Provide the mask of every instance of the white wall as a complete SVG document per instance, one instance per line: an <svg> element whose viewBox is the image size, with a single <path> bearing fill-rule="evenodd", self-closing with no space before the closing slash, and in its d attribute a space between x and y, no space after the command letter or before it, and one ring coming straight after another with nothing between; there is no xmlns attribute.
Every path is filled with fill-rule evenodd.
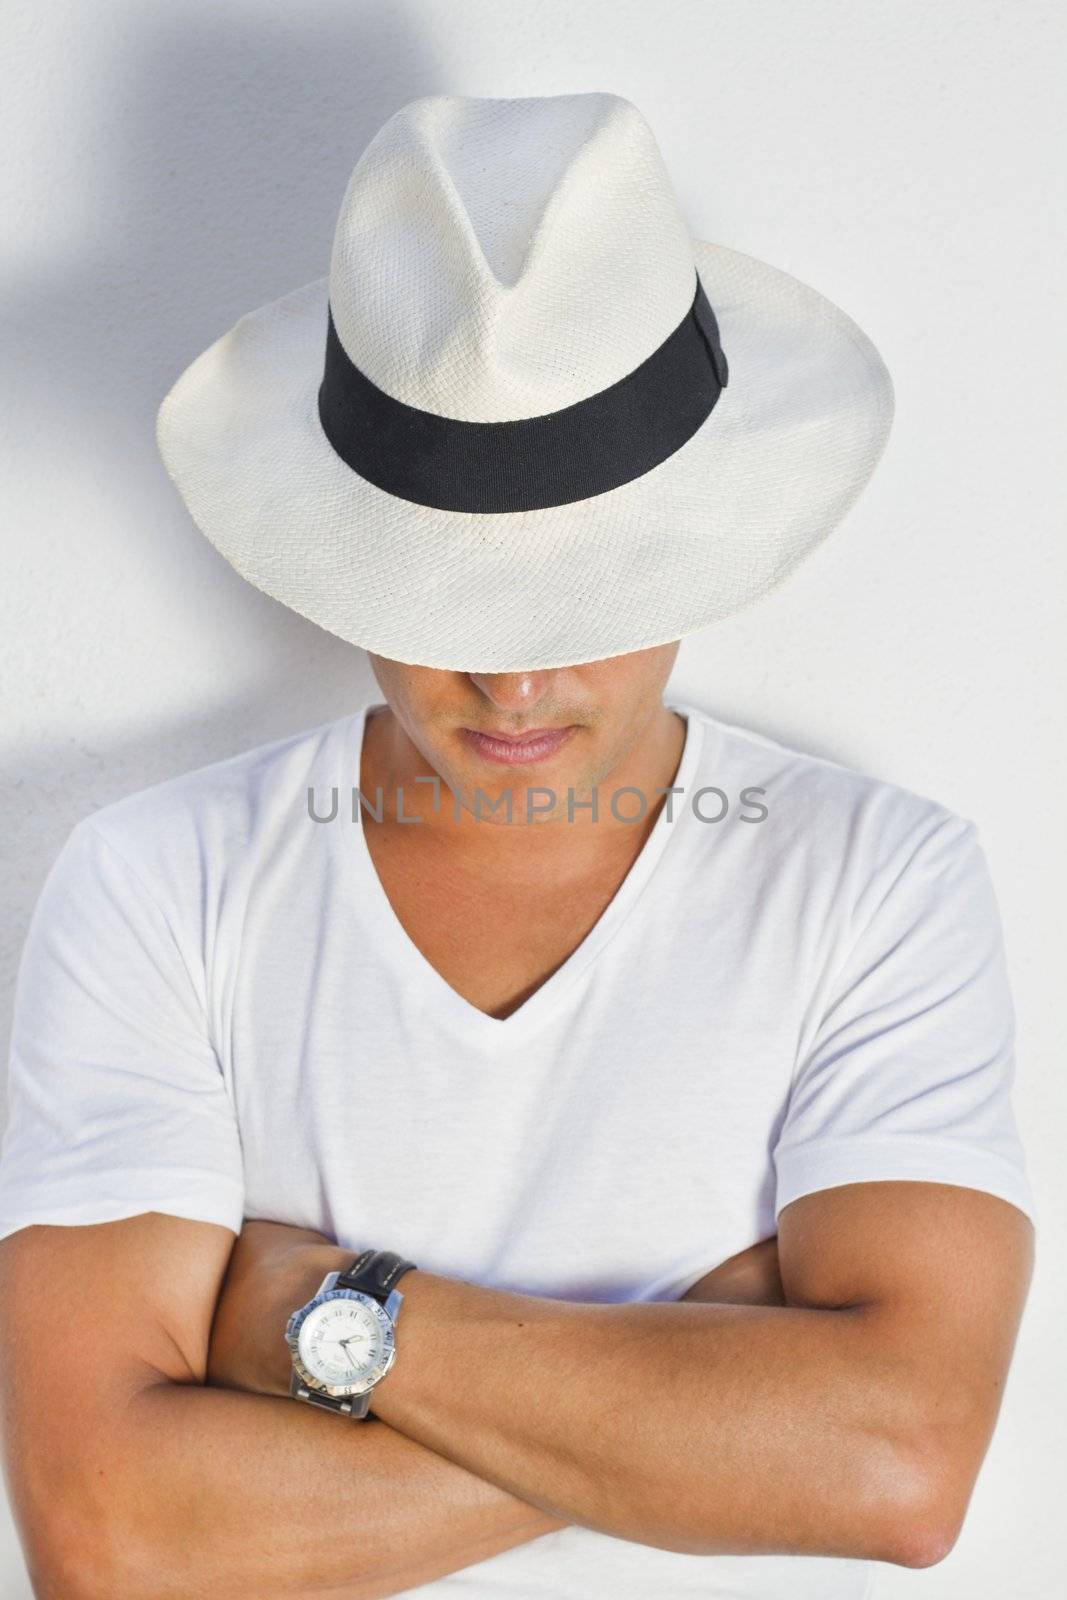
<svg viewBox="0 0 1067 1600"><path fill-rule="evenodd" d="M1021 1028L1016 1105L1042 1216L1038 1268L998 1426L961 1539L947 1561L923 1571L880 1568L875 1595L1047 1600L1062 1579L1064 1230L1062 1036L1064 853L1058 801L1064 793L1063 663L1055 631L1064 621L1063 385L1063 115L1053 91L1067 64L1062 8L1035 0L867 0L660 0L410 0L386 5L347 0L50 1L8 0L3 24L6 247L1 308L7 349L3 618L3 981L7 1002L33 899L67 829L89 810L164 777L341 713L374 687L364 656L246 586L194 529L154 453L154 408L179 370L244 311L324 272L345 180L369 136L402 102L429 92L510 95L605 89L635 100L655 128L695 234L765 258L818 287L852 314L879 345L896 380L898 420L878 473L839 532L771 600L682 646L675 685L723 716L934 796L979 822L1000 894ZM0 1559L2 1600L30 1594L10 1524Z"/></svg>

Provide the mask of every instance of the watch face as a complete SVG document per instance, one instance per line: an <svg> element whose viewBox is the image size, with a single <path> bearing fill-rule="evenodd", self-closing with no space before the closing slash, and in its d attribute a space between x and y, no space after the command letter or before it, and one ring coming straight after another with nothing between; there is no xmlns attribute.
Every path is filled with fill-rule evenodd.
<svg viewBox="0 0 1067 1600"><path fill-rule="evenodd" d="M356 1290L332 1290L305 1314L298 1329L294 1357L297 1366L312 1383L334 1394L361 1393L385 1373L392 1361L395 1350L392 1321L379 1303Z"/></svg>

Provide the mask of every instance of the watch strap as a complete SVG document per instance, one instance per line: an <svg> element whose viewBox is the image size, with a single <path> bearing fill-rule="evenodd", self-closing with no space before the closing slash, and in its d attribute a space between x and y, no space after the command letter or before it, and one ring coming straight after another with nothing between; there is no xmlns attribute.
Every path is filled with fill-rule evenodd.
<svg viewBox="0 0 1067 1600"><path fill-rule="evenodd" d="M416 1264L394 1252L368 1249L356 1257L348 1268L337 1277L335 1288L351 1288L364 1293L384 1304L399 1278L407 1271L415 1269Z"/></svg>
<svg viewBox="0 0 1067 1600"><path fill-rule="evenodd" d="M360 1394L345 1397L333 1396L315 1390L303 1382L294 1371L290 1386L290 1393L293 1397L323 1408L357 1419L365 1419L368 1414L373 1391L368 1390Z"/></svg>

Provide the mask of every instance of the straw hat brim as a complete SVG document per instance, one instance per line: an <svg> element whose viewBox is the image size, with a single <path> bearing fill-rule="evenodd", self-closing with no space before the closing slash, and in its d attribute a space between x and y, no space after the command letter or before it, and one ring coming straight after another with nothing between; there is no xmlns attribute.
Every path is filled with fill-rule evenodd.
<svg viewBox="0 0 1067 1600"><path fill-rule="evenodd" d="M340 638L393 660L449 670L507 672L585 663L680 639L746 607L782 582L845 516L876 467L890 432L894 403L891 376L873 343L846 313L786 272L726 247L693 240L695 264L719 324L730 380L705 422L681 448L644 476L595 497L535 511L471 514L406 502L361 478L331 449L316 415L327 328L328 278L320 278L244 316L184 370L159 407L155 434L163 462L198 527L232 566L254 586Z"/></svg>

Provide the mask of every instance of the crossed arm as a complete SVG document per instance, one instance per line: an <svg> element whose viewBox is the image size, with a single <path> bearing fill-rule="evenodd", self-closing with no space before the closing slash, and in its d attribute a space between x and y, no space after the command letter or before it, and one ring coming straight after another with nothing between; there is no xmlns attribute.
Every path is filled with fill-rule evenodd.
<svg viewBox="0 0 1067 1600"><path fill-rule="evenodd" d="M8 1488L39 1600L169 1600L201 1593L369 1600L401 1591L572 1523L665 1548L708 1554L784 1552L870 1557L920 1567L940 1559L955 1541L995 1422L1032 1270L1032 1227L1022 1212L991 1195L950 1185L895 1182L843 1186L799 1199L782 1211L772 1273L766 1246L715 1270L680 1303L586 1305L489 1289L419 1270L405 1275L397 1362L375 1392L377 1419L356 1425L289 1400L283 1321L351 1253L303 1231L249 1223L236 1245L228 1230L154 1213L84 1228L30 1227L0 1243L0 1344ZM46 1283L50 1309L43 1328L36 1313Z"/></svg>

